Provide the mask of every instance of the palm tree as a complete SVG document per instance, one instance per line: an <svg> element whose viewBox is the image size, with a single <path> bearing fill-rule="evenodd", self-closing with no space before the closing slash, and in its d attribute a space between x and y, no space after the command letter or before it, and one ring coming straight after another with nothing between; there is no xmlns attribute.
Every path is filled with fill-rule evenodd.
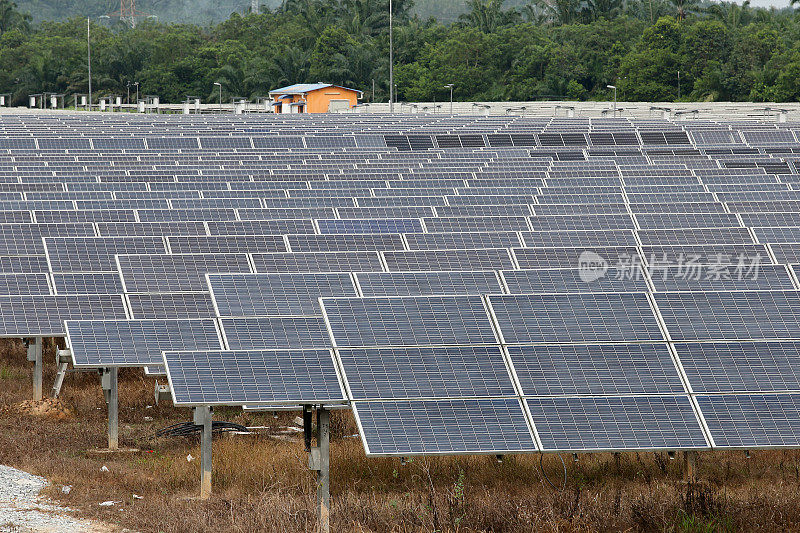
<svg viewBox="0 0 800 533"><path fill-rule="evenodd" d="M676 10L676 14L677 20L682 22L686 19L688 15L698 13L700 1L698 0L671 0Z"/></svg>
<svg viewBox="0 0 800 533"><path fill-rule="evenodd" d="M745 0L740 7L737 3L726 2L718 3L713 3L706 9L706 13L732 27L740 27L749 24L753 18L753 11L750 6L750 0Z"/></svg>

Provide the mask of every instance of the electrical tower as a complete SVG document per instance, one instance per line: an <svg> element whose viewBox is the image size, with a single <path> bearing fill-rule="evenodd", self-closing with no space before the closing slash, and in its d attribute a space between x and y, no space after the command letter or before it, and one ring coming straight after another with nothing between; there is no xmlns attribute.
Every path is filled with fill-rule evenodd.
<svg viewBox="0 0 800 533"><path fill-rule="evenodd" d="M136 0L120 0L120 7L118 11L108 14L107 17L117 17L122 21L128 24L130 27L135 28L138 18L155 18L155 16L143 13L136 9Z"/></svg>

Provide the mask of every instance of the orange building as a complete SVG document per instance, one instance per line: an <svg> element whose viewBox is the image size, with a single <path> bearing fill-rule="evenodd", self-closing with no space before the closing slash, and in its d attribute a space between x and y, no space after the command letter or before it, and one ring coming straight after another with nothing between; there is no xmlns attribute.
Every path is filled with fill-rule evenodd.
<svg viewBox="0 0 800 533"><path fill-rule="evenodd" d="M269 94L273 101L272 105L274 113L323 113L333 111L349 110L356 106L363 93L357 90L331 84L317 83L313 84L296 84L270 91Z"/></svg>

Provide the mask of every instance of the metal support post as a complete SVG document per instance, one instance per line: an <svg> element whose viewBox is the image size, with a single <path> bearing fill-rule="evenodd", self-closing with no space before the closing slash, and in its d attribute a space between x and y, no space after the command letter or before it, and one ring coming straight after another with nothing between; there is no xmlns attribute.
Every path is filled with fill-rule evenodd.
<svg viewBox="0 0 800 533"><path fill-rule="evenodd" d="M39 336L28 341L27 350L27 357L28 361L34 362L33 381L33 397L34 401L41 401L43 397L43 380L42 376L43 372L42 349L43 339Z"/></svg>
<svg viewBox="0 0 800 533"><path fill-rule="evenodd" d="M329 411L320 405L317 411L317 443L319 451L319 462L317 489L318 525L318 531L321 533L330 533L330 494L329 485L330 481L329 474L329 446L330 426Z"/></svg>
<svg viewBox="0 0 800 533"><path fill-rule="evenodd" d="M697 479L697 462L698 452L695 450L684 451L685 471L685 478L688 483L694 483Z"/></svg>
<svg viewBox="0 0 800 533"><path fill-rule="evenodd" d="M201 437L201 455L200 459L201 465L201 476L200 499L206 499L210 498L212 490L212 410L210 406L195 407L194 414L194 424L203 426Z"/></svg>
<svg viewBox="0 0 800 533"><path fill-rule="evenodd" d="M119 432L118 415L119 411L118 400L118 367L109 367L102 370L101 382L108 408L108 449L114 451L119 449Z"/></svg>

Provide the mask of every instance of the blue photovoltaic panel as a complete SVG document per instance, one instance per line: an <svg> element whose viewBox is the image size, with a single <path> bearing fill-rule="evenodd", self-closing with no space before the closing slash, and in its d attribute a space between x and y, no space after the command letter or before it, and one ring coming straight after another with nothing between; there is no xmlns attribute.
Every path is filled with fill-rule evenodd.
<svg viewBox="0 0 800 533"><path fill-rule="evenodd" d="M280 220L276 219L272 220L249 219L245 220L243 216L243 220L235 221L231 220L225 221L208 220L207 224L211 235L272 235L295 234L311 234L315 233L313 222L311 219L291 218ZM298 217L300 214L294 214L293 217Z"/></svg>
<svg viewBox="0 0 800 533"><path fill-rule="evenodd" d="M137 214L141 222L160 222L183 221L201 221L212 220L217 221L236 220L236 211L233 209L138 209Z"/></svg>
<svg viewBox="0 0 800 533"><path fill-rule="evenodd" d="M756 227L752 229L759 243L800 243L800 226L789 226L787 227Z"/></svg>
<svg viewBox="0 0 800 533"><path fill-rule="evenodd" d="M363 219L318 219L317 222L319 230L321 234L349 234L353 233L357 234L370 233L394 233L423 232L421 220L417 218L392 218L386 219L372 218L374 219L365 218Z"/></svg>
<svg viewBox="0 0 800 533"><path fill-rule="evenodd" d="M167 293L145 294L134 294L126 295L132 314L132 318L139 319L175 319L198 318L210 318L216 316L212 299L209 293L196 293Z"/></svg>
<svg viewBox="0 0 800 533"><path fill-rule="evenodd" d="M656 293L654 297L671 339L676 341L685 340L747 340L800 338L800 293L793 291L721 291L719 292L686 292Z"/></svg>
<svg viewBox="0 0 800 533"><path fill-rule="evenodd" d="M656 394L686 393L666 343L643 343L641 344L557 345L550 344L544 345L508 346L507 350L525 396Z"/></svg>
<svg viewBox="0 0 800 533"><path fill-rule="evenodd" d="M697 395L696 399L712 438L715 447L733 447L742 448L765 447L800 447L800 394L743 394L741 395Z"/></svg>
<svg viewBox="0 0 800 533"><path fill-rule="evenodd" d="M244 318L221 318L220 321L227 347L233 350L240 349L244 350L253 349L278 348L296 349L315 348L325 348L331 346L331 341L323 317L246 317Z"/></svg>
<svg viewBox="0 0 800 533"><path fill-rule="evenodd" d="M497 231L499 232L470 232L448 233L408 233L404 235L410 250L468 249L491 248L507 248L520 246L521 242L517 232Z"/></svg>
<svg viewBox="0 0 800 533"><path fill-rule="evenodd" d="M754 242L747 228L691 228L669 229L637 230L637 234L643 246L712 244L749 244Z"/></svg>
<svg viewBox="0 0 800 533"><path fill-rule="evenodd" d="M322 297L358 297L351 275L346 273L293 273L291 274L208 274L208 284L216 304L219 316L241 317L256 316L315 316L321 314L318 299Z"/></svg>
<svg viewBox="0 0 800 533"><path fill-rule="evenodd" d="M624 269L611 268L594 270L573 268L567 269L503 270L501 273L510 294L543 293L576 292L643 292L649 290L644 274L639 266L631 266Z"/></svg>
<svg viewBox="0 0 800 533"><path fill-rule="evenodd" d="M118 273L105 272L99 273L55 273L52 275L54 284L55 294L118 294L124 292L121 280Z"/></svg>
<svg viewBox="0 0 800 533"><path fill-rule="evenodd" d="M73 236L78 237L95 235L93 226L88 223L37 224L15 224L0 224L0 255L28 255L45 253L42 237L64 237Z"/></svg>
<svg viewBox="0 0 800 533"><path fill-rule="evenodd" d="M323 349L310 350L190 351L175 352L166 350L163 356L175 405L208 405L281 404L317 404L344 403L345 399L335 368L331 351Z"/></svg>
<svg viewBox="0 0 800 533"><path fill-rule="evenodd" d="M400 250L405 249L400 234L375 233L373 234L335 234L319 235L305 234L287 236L291 252L367 251Z"/></svg>
<svg viewBox="0 0 800 533"><path fill-rule="evenodd" d="M641 229L688 228L736 227L741 226L735 214L729 213L658 213L636 214L635 217Z"/></svg>
<svg viewBox="0 0 800 533"><path fill-rule="evenodd" d="M564 294L493 295L489 297L489 302L503 338L503 342L508 344L533 342L542 343L611 342L662 341L663 336L646 294L642 293L574 293Z"/></svg>
<svg viewBox="0 0 800 533"><path fill-rule="evenodd" d="M498 454L536 451L536 447L518 399L467 399L414 401L354 402L353 407L365 447L367 456L396 455L479 454Z"/></svg>
<svg viewBox="0 0 800 533"><path fill-rule="evenodd" d="M550 451L571 451L697 448L707 448L708 444L687 396L632 396L620 397L530 398L526 400L543 449Z"/></svg>
<svg viewBox="0 0 800 533"><path fill-rule="evenodd" d="M527 222L527 218L523 216L517 217L463 217L441 218L428 218L424 219L425 225L428 232L463 232L500 231L528 231L530 228Z"/></svg>
<svg viewBox="0 0 800 533"><path fill-rule="evenodd" d="M13 273L47 273L49 269L47 262L46 257L42 255L34 255L30 256L0 256L0 273L6 274Z"/></svg>
<svg viewBox="0 0 800 533"><path fill-rule="evenodd" d="M772 342L747 342L675 343L675 349L694 393L766 392L779 391L800 391L800 341L774 341Z"/></svg>
<svg viewBox="0 0 800 533"><path fill-rule="evenodd" d="M279 235L224 235L204 236L169 236L167 240L171 253L209 253L213 254L234 253L248 253L283 252L287 251L283 237Z"/></svg>
<svg viewBox="0 0 800 533"><path fill-rule="evenodd" d="M64 320L79 319L127 319L123 298L119 295L75 295L69 296L24 295L20 296L0 296L0 337L64 337Z"/></svg>
<svg viewBox="0 0 800 533"><path fill-rule="evenodd" d="M46 273L19 273L11 274L0 274L0 295L34 295L39 294L43 295L51 293Z"/></svg>
<svg viewBox="0 0 800 533"><path fill-rule="evenodd" d="M443 250L386 251L383 255L389 271L393 272L416 271L446 271L469 270L491 270L512 269L513 265L508 250L504 248L495 248L497 249Z"/></svg>
<svg viewBox="0 0 800 533"><path fill-rule="evenodd" d="M206 230L203 222L195 221L188 221L184 222L179 221L175 222L98 222L98 228L101 236L157 236L180 235L206 235Z"/></svg>
<svg viewBox="0 0 800 533"><path fill-rule="evenodd" d="M70 320L65 322L66 333L75 366L92 367L162 365L162 351L178 346L187 350L214 350L223 348L220 337L213 319L204 320Z"/></svg>
<svg viewBox="0 0 800 533"><path fill-rule="evenodd" d="M520 269L574 269L594 264L598 265L603 264L609 267L624 270L635 265L640 265L642 262L636 247L543 247L539 248L516 248L512 250Z"/></svg>
<svg viewBox="0 0 800 533"><path fill-rule="evenodd" d="M263 273L333 272L369 271L382 271L383 267L378 253L374 251L364 252L318 252L300 253L302 252L254 254L252 256L256 272Z"/></svg>
<svg viewBox="0 0 800 533"><path fill-rule="evenodd" d="M716 245L668 246L642 246L642 258L650 264L662 268L667 265L685 266L702 265L735 265L742 264L747 266L771 264L772 262L765 246L761 244L720 244Z"/></svg>
<svg viewBox="0 0 800 533"><path fill-rule="evenodd" d="M576 216L568 215L540 215L529 217L529 221L534 231L598 230L634 229L634 224L632 218L627 214L619 214L609 215L605 214L583 215Z"/></svg>
<svg viewBox="0 0 800 533"><path fill-rule="evenodd" d="M636 246L637 244L633 231L629 230L574 230L570 231L553 231L521 232L524 247L596 247L619 246Z"/></svg>
<svg viewBox="0 0 800 533"><path fill-rule="evenodd" d="M338 347L362 347L385 346L489 344L497 343L488 315L484 307L482 298L478 296L429 296L425 297L350 298L322 298L323 310L330 328L334 345Z"/></svg>
<svg viewBox="0 0 800 533"><path fill-rule="evenodd" d="M462 347L429 347L340 349L338 353L352 400L446 398L516 396L515 390L505 364L500 346L466 346Z"/></svg>
<svg viewBox="0 0 800 533"><path fill-rule="evenodd" d="M425 295L486 294L502 292L502 288L494 271L450 271L446 272L390 272L357 273L356 276L359 287L363 296L408 296Z"/></svg>
<svg viewBox="0 0 800 533"><path fill-rule="evenodd" d="M38 223L101 222L136 222L136 212L131 209L129 210L97 210L79 211L75 210L65 211L53 211L45 210L35 211L36 219Z"/></svg>
<svg viewBox="0 0 800 533"><path fill-rule="evenodd" d="M117 271L114 255L119 254L165 254L167 250L162 237L45 237L44 240L49 264L53 272L90 272Z"/></svg>
<svg viewBox="0 0 800 533"><path fill-rule="evenodd" d="M756 265L744 263L740 265L690 265L667 267L654 267L649 269L651 280L656 291L664 292L669 291L704 291L727 290L791 290L795 288L789 274L784 265Z"/></svg>
<svg viewBox="0 0 800 533"><path fill-rule="evenodd" d="M133 293L137 292L144 293L202 291L208 290L204 274L223 272L237 272L242 273L251 271L248 259L246 254L172 254L168 255L118 255L119 271L124 283L126 292Z"/></svg>

